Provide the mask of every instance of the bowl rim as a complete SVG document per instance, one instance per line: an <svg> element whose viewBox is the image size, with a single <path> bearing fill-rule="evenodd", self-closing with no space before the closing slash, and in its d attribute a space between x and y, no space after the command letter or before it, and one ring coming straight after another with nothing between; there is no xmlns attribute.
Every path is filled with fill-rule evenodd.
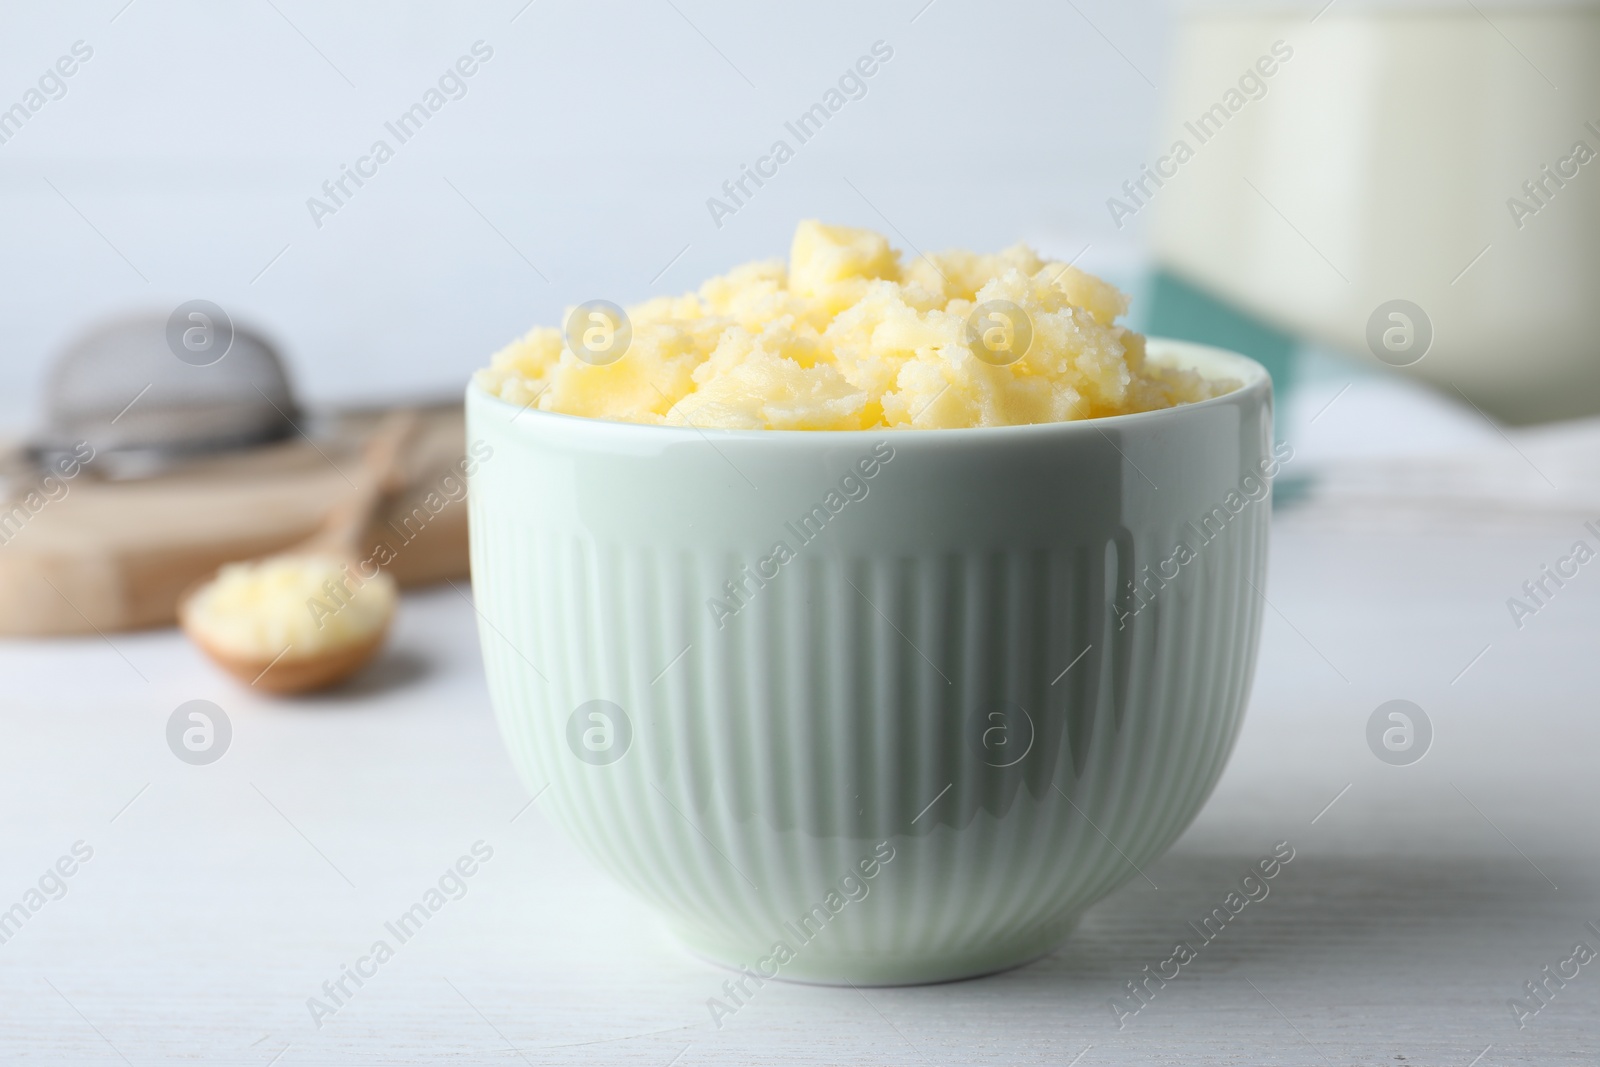
<svg viewBox="0 0 1600 1067"><path fill-rule="evenodd" d="M480 404L509 413L507 425L515 425L526 415L532 419L522 425L529 430L543 424L552 430L565 426L567 431L621 437L640 435L641 439L663 444L673 440L715 440L730 443L753 442L806 442L843 444L886 439L896 442L947 442L1083 433L1126 429L1231 405L1256 392L1270 402L1272 391L1271 375L1260 362L1232 350L1179 339L1147 336L1147 359L1215 377L1239 377L1240 387L1207 399L1146 411L1076 420L997 426L944 428L911 428L881 427L852 430L756 429L658 425L545 411L514 404L484 390L473 376L466 388L466 405Z"/></svg>

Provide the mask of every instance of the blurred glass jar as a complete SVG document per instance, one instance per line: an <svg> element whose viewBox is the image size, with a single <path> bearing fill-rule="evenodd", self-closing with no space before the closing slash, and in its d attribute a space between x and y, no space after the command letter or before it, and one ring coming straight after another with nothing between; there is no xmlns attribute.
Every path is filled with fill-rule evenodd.
<svg viewBox="0 0 1600 1067"><path fill-rule="evenodd" d="M1600 413L1600 61L1600 2L1318 1L1309 3L1208 3L1182 8L1167 86L1167 120L1159 154L1120 199L1130 214L1152 209L1154 252L1163 267L1272 324L1399 367L1514 423Z"/></svg>

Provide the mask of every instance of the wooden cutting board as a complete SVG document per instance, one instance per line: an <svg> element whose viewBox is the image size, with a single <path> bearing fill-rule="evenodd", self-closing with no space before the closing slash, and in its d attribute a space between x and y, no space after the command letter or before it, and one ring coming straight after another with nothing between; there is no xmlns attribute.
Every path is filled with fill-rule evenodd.
<svg viewBox="0 0 1600 1067"><path fill-rule="evenodd" d="M348 478L360 468L362 442L386 412L376 411L329 416L311 439L303 436L249 450L195 460L152 477L120 481L106 480L91 460L76 476L52 487L36 511L16 507L41 480L13 455L6 503L0 505L0 636L38 636L105 632L174 624L179 593L224 563L264 555L292 546L317 530L332 507L353 490ZM462 407L453 403L422 408L419 426L403 453L404 488L387 501L367 535L369 552L386 542L394 557L386 568L403 587L465 577L468 570L467 508L460 464L467 458Z"/></svg>

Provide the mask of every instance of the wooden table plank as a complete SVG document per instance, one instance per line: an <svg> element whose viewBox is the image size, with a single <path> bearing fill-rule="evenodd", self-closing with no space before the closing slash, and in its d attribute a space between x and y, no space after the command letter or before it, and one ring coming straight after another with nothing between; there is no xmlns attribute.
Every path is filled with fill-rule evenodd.
<svg viewBox="0 0 1600 1067"><path fill-rule="evenodd" d="M0 951L0 1060L44 1064L180 1062L259 1065L371 1063L554 1064L1418 1064L1462 1066L1594 1063L1600 1039L1600 963L1585 968L1520 1030L1505 1002L1566 954L1600 916L1594 651L1600 578L1584 575L1520 632L1511 625L1503 600L1573 535L1561 518L1497 529L1324 529L1315 512L1287 513L1277 525L1261 671L1236 756L1207 808L1174 850L1147 869L1158 890L1138 879L1095 908L1063 951L1009 974L937 987L856 991L772 983L719 1031L705 1008L726 975L680 951L643 911L584 862L528 801L500 746L486 702L470 605L450 588L408 595L388 657L347 692L288 705L268 704L222 679L170 631L0 644L8 742L0 748L0 907L8 906L80 838L95 854ZM1222 899L1244 866L1286 839L1297 852L1264 901L1251 905L1121 1029L1107 1003ZM453 900L318 1029L306 1005L451 863L480 839L495 850L460 900ZM199 696L224 705L236 730L229 754L208 768L180 764L165 747L162 728L176 704ZM1366 748L1365 722L1377 704L1401 696L1425 707L1437 731L1431 752L1412 767L1385 766Z"/></svg>

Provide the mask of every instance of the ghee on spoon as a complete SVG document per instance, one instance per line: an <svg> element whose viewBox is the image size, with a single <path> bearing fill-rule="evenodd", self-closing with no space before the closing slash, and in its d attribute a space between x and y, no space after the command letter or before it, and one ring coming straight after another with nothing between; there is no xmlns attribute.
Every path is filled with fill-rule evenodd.
<svg viewBox="0 0 1600 1067"><path fill-rule="evenodd" d="M402 410L386 417L366 446L354 491L330 514L322 529L309 540L273 556L224 565L215 577L191 589L180 599L179 619L184 632L214 662L246 684L277 694L301 693L330 686L352 675L369 661L383 644L398 602L395 579L359 557L363 535L385 493L399 480L399 457L416 423L416 412Z"/></svg>

